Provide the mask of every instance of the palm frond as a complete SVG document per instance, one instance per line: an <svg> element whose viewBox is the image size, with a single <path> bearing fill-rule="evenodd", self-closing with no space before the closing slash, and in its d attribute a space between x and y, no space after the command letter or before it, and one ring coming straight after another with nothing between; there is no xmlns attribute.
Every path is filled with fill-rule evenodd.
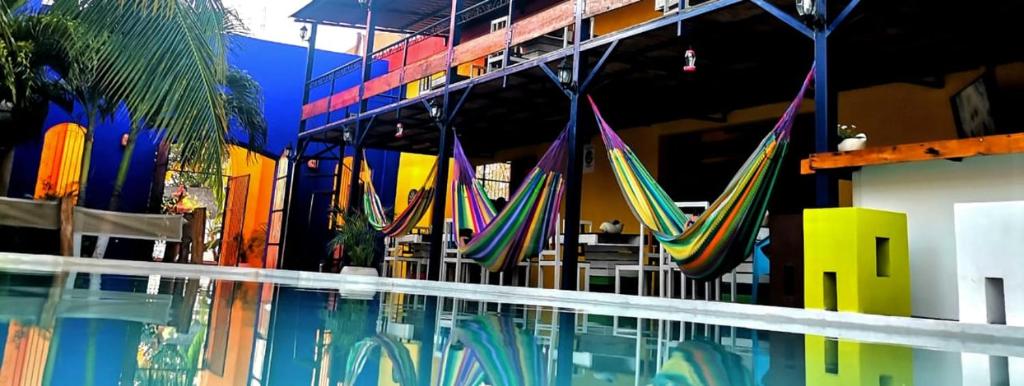
<svg viewBox="0 0 1024 386"><path fill-rule="evenodd" d="M227 81L225 85L225 99L227 112L232 124L243 131L246 137L247 148L254 150L261 150L265 147L268 128L264 113L264 101L261 86L246 71L232 67L227 74ZM238 141L242 138L231 138Z"/></svg>
<svg viewBox="0 0 1024 386"><path fill-rule="evenodd" d="M227 82L226 35L238 26L237 19L217 0L95 0L84 2L76 0L57 0L51 11L72 18L78 22L71 44L75 53L94 55L98 58L97 84L104 90L109 100L122 101L135 117L150 123L164 132L169 140L179 145L183 162L199 171L219 176L226 153L226 137L229 132L228 112L221 88Z"/></svg>

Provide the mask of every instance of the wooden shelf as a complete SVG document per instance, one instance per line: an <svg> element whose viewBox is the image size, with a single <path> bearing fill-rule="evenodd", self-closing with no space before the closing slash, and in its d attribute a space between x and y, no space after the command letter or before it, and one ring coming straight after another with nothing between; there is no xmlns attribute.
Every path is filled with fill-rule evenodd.
<svg viewBox="0 0 1024 386"><path fill-rule="evenodd" d="M807 159L801 160L801 174L813 174L819 170L858 168L864 166L878 165L944 159L957 160L970 157L1018 153L1024 153L1024 133L997 135L975 138L926 142L864 149L859 151L821 153L813 154Z"/></svg>

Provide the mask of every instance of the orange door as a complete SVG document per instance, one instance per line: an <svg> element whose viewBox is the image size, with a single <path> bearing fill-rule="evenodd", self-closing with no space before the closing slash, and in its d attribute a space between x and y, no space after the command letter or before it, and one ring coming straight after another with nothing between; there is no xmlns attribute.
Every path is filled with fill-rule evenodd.
<svg viewBox="0 0 1024 386"><path fill-rule="evenodd" d="M249 175L229 178L223 215L220 258L220 266L237 266L239 262L239 256L244 256L243 245L243 229L249 182Z"/></svg>

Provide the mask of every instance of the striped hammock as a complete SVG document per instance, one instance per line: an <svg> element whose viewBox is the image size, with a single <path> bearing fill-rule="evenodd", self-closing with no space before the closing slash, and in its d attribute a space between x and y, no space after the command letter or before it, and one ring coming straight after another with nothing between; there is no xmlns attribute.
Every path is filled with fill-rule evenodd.
<svg viewBox="0 0 1024 386"><path fill-rule="evenodd" d="M368 179L361 180L364 189L363 202L363 209L371 225L389 237L401 236L409 232L422 218L430 210L434 197L434 187L437 171L436 161L428 175L427 179L404 211L396 216L394 221L389 221L373 185L372 180ZM368 168L364 161L364 168Z"/></svg>
<svg viewBox="0 0 1024 386"><path fill-rule="evenodd" d="M682 385L705 386L723 385L736 386L754 386L749 372L744 366L741 357L734 353L727 351L719 345L698 341L687 341L679 343L677 347L671 350L669 358L655 376L652 385Z"/></svg>
<svg viewBox="0 0 1024 386"><path fill-rule="evenodd" d="M486 316L463 321L455 328L443 353L441 371L441 385L448 386L479 385L541 386L547 384L546 364L541 355L541 351L534 336L521 329L515 327L512 318L506 317Z"/></svg>
<svg viewBox="0 0 1024 386"><path fill-rule="evenodd" d="M480 183L476 178L474 169L467 158L459 140L456 135L454 143L454 160L453 175L450 188L452 195L450 205L456 234L463 229L470 230L474 236L484 229L496 217L496 211L491 200L487 196ZM457 237L459 247L465 247L464 242L461 237Z"/></svg>
<svg viewBox="0 0 1024 386"><path fill-rule="evenodd" d="M537 255L553 232L564 191L564 171L566 163L566 147L567 131L563 131L523 182L504 209L478 232L461 250L463 255L494 272L510 269L527 257ZM468 193L470 203L487 199L477 184L463 184ZM487 211L477 205L477 209L464 209L452 207L459 214L455 217L472 217ZM455 163L460 168L466 169L457 173L465 173L469 168L468 161Z"/></svg>
<svg viewBox="0 0 1024 386"><path fill-rule="evenodd" d="M691 278L705 280L717 277L733 269L751 253L774 183L787 148L795 116L813 79L813 69L805 80L798 94L774 128L763 140L752 155L746 161L721 195L690 227L686 227L688 217L676 207L670 196L660 187L629 146L627 146L602 117L594 100L590 100L615 175L623 195L636 218L650 229L686 275Z"/></svg>
<svg viewBox="0 0 1024 386"><path fill-rule="evenodd" d="M361 340L350 348L346 365L345 380L344 385L355 385L358 377L376 348L380 348L383 352L393 362L393 371L392 378L396 380L399 386L413 386L417 384L417 372L409 351L405 345L392 337L382 334L378 334L372 337Z"/></svg>

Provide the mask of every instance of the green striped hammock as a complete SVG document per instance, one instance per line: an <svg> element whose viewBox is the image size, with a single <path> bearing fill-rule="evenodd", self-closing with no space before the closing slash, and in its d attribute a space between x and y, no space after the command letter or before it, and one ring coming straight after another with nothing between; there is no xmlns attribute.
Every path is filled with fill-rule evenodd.
<svg viewBox="0 0 1024 386"><path fill-rule="evenodd" d="M511 318L490 315L463 321L454 329L443 353L441 364L440 385L449 386L501 385L516 386L543 386L547 384L546 364L541 354L541 350L534 336L521 329L515 327Z"/></svg>
<svg viewBox="0 0 1024 386"><path fill-rule="evenodd" d="M471 168L460 148L456 149L456 156L463 158L456 161L456 175L465 177L452 182L462 185L453 191L465 192L466 196L453 201L452 208L458 229L476 229L473 238L460 248L462 254L493 272L506 271L514 267L525 258L539 254L547 240L552 236L564 193L564 172L566 164L566 149L567 131L563 131L538 163L530 172L501 213L493 214L493 207L488 206L489 201L478 184L474 182ZM470 219L491 217L492 221L486 223Z"/></svg>
<svg viewBox="0 0 1024 386"><path fill-rule="evenodd" d="M375 190L372 180L367 178L360 178L364 190L363 201L363 209L371 226L390 237L402 236L412 230L430 209L434 198L434 189L437 171L437 163L435 162L425 181L404 211L396 216L394 221L390 221ZM363 169L369 170L364 157Z"/></svg>
<svg viewBox="0 0 1024 386"><path fill-rule="evenodd" d="M361 340L350 348L346 366L345 385L355 385L356 380L375 350L379 348L390 358L393 364L393 372L392 377L399 386L414 386L417 382L417 371L408 349L403 343L385 334L378 334L372 337Z"/></svg>
<svg viewBox="0 0 1024 386"><path fill-rule="evenodd" d="M689 278L704 280L713 279L733 269L751 253L774 183L787 148L795 116L813 79L813 70L807 76L797 95L778 122L743 165L722 194L691 226L687 227L689 217L677 208L671 198L657 183L630 147L626 145L602 117L596 103L590 99L613 170L623 195L636 218L653 232L656 238L671 255L673 260Z"/></svg>

